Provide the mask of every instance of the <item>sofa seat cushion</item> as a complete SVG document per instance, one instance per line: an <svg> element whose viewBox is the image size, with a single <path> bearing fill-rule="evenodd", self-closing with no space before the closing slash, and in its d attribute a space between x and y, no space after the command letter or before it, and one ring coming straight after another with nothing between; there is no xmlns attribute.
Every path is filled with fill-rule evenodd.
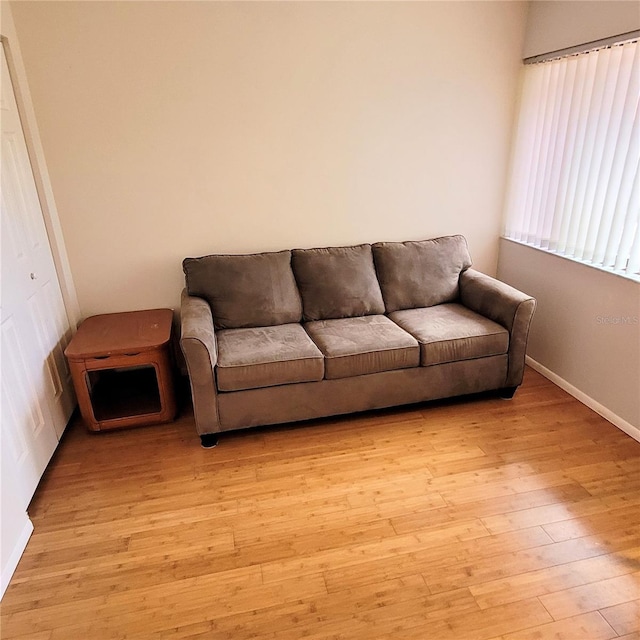
<svg viewBox="0 0 640 640"><path fill-rule="evenodd" d="M292 251L292 267L302 298L304 320L310 321L363 316L384 313L385 308L373 261L371 246L367 244L353 246L312 249L297 249Z"/></svg>
<svg viewBox="0 0 640 640"><path fill-rule="evenodd" d="M391 319L417 339L420 344L421 358L421 365L426 366L489 356L499 355L507 353L509 345L509 333L504 327L484 317L457 303L449 303L426 308L410 309L395 312L388 315Z"/></svg>
<svg viewBox="0 0 640 640"><path fill-rule="evenodd" d="M324 359L322 354L299 323L293 323L276 326L253 328L229 329L217 331L218 361L216 369L218 391L233 391L292 383L316 381L321 380L324 374Z"/></svg>
<svg viewBox="0 0 640 640"><path fill-rule="evenodd" d="M306 323L304 327L325 356L325 378L331 379L348 377L419 366L420 354L418 341L386 317L381 315L372 315L353 318L333 319Z"/></svg>

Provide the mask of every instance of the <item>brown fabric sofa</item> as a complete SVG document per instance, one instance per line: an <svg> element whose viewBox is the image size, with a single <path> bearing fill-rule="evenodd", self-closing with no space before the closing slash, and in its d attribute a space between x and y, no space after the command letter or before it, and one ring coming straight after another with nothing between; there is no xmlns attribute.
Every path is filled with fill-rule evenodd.
<svg viewBox="0 0 640 640"><path fill-rule="evenodd" d="M182 297L180 341L190 378L196 426L204 445L215 443L215 434L223 431L309 419L492 390L511 397L522 380L527 338L536 300L472 268L466 241L461 235L429 240L285 251L247 255L211 255L182 261L187 285Z"/></svg>

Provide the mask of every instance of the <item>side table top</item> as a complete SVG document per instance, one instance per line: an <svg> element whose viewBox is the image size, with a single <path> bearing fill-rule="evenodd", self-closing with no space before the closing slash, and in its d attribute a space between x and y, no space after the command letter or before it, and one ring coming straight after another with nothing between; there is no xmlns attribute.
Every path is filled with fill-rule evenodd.
<svg viewBox="0 0 640 640"><path fill-rule="evenodd" d="M155 349L165 344L170 340L174 312L170 309L148 310L106 314L89 317L83 321L65 350L65 355L71 360L80 360L93 357L138 353Z"/></svg>

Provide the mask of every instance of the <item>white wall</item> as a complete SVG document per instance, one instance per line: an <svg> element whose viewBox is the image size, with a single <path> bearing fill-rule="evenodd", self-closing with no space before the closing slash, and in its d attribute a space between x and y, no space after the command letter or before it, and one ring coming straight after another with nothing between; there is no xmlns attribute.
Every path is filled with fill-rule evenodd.
<svg viewBox="0 0 640 640"><path fill-rule="evenodd" d="M640 29L640 10L637 0L535 0L530 3L523 58L530 57L559 50Z"/></svg>
<svg viewBox="0 0 640 640"><path fill-rule="evenodd" d="M180 264L184 256L215 252L243 252L383 240L416 239L451 233L466 234L477 268L495 273L511 131L527 4L496 2L358 3L354 2L16 2L12 6L82 314L177 305L183 281Z"/></svg>
<svg viewBox="0 0 640 640"><path fill-rule="evenodd" d="M545 368L552 378L636 437L640 436L640 342L640 285L629 280L503 239L500 244L498 277L537 298L538 305L531 328L528 353L538 364ZM639 28L640 18L637 3L617 2L536 2L531 3L527 26L525 56L533 55Z"/></svg>
<svg viewBox="0 0 640 640"><path fill-rule="evenodd" d="M503 239L501 240L498 273L500 278L535 297L538 303L531 328L527 354L536 361L629 424L640 429L640 285L628 279Z"/></svg>

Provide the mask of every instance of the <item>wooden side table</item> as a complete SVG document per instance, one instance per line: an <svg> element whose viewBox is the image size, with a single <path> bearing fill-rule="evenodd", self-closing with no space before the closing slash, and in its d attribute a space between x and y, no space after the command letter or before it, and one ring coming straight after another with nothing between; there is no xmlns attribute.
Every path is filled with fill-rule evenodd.
<svg viewBox="0 0 640 640"><path fill-rule="evenodd" d="M173 421L176 414L176 404L170 352L173 312L169 309L152 310L107 314L89 317L83 322L65 350L82 416L89 430L98 431Z"/></svg>

